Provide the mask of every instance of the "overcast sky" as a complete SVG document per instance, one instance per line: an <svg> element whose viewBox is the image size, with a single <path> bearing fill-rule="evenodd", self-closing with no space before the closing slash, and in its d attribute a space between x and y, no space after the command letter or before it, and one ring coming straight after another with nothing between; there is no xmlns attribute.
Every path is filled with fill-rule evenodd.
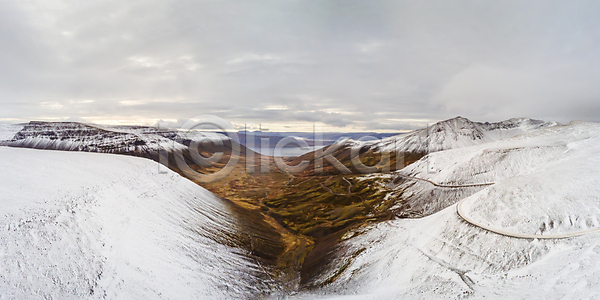
<svg viewBox="0 0 600 300"><path fill-rule="evenodd" d="M70 1L0 1L0 122L17 122L36 120L82 120L91 122L155 124L159 119L176 123L203 114L217 115L237 125L247 123L268 123L275 129L305 130L320 121L329 130L359 131L407 130L459 115L478 121L497 121L513 117L527 117L563 122L574 120L600 121L600 1L284 1Z"/></svg>

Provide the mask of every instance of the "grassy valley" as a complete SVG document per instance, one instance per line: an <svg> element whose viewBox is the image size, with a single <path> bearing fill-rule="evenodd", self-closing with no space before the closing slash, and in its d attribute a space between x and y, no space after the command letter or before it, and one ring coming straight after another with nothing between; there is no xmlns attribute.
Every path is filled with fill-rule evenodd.
<svg viewBox="0 0 600 300"><path fill-rule="evenodd" d="M189 154L184 154L186 161L194 172L182 170L170 160L170 167L219 196L229 200L234 207L245 212L240 215L250 223L259 222L273 231L271 238L276 240L255 239L250 242L253 249L259 257L270 257L274 272L278 275L301 284L306 282L308 278L318 273L325 260L330 259L330 254L334 247L348 231L375 222L391 219L395 215L388 209L398 202L397 198L384 199L387 187L383 183L361 178L363 174L353 167L350 147L342 146L331 154L351 172L343 174L325 159L320 166L318 153L309 153L297 158L284 159L287 164L293 166L304 160L309 162L305 170L298 174L293 175L279 170L275 165L272 157L249 152L254 158L248 162L247 150L243 147L236 166L226 178L215 182L202 183L198 174L209 174L222 169L231 157L231 145L227 143L219 149L207 145L200 148L200 154L209 158L213 153L222 151L224 155L220 161L211 167L201 166L193 162ZM424 154L406 153L397 156L392 152L383 162L388 163L391 171L418 160ZM380 162L382 155L375 149L363 149L359 155L361 162L368 167L376 166ZM322 167L322 172L315 171L315 165ZM276 244L284 246L272 247Z"/></svg>

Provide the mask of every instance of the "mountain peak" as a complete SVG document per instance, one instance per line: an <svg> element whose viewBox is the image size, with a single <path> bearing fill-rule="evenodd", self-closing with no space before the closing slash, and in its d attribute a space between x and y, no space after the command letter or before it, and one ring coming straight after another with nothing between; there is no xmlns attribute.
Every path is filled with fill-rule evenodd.
<svg viewBox="0 0 600 300"><path fill-rule="evenodd" d="M468 119L461 116L458 116L453 118L437 122L433 125L440 124L471 124L476 123Z"/></svg>
<svg viewBox="0 0 600 300"><path fill-rule="evenodd" d="M433 125L404 134L387 139L381 142L381 146L386 149L394 151L427 153L470 146L484 143L493 142L521 134L530 132L541 128L555 125L556 123L530 119L526 118L515 118L499 122L489 123L474 122L461 116L458 116L453 118L437 122Z"/></svg>
<svg viewBox="0 0 600 300"><path fill-rule="evenodd" d="M464 117L460 116L456 116L456 117L446 120L446 121L453 120L458 120L471 122L470 120Z"/></svg>

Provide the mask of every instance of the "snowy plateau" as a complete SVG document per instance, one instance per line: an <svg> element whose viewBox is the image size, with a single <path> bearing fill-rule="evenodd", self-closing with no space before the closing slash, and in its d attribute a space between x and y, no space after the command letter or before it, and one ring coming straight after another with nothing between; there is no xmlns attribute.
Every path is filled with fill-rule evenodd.
<svg viewBox="0 0 600 300"><path fill-rule="evenodd" d="M426 153L424 157L400 170L387 174L366 174L359 178L380 187L387 197L402 198L392 209L404 212L398 218L359 228L345 234L334 250L334 258L323 263L324 271L311 280L311 288L282 293L260 262L238 243L243 225L224 200L175 173L146 158L93 152L118 153L120 148L107 148L106 132L119 140L123 148L147 146L144 151L152 151L156 145L177 145L177 133L153 132L119 128L79 127L79 138L63 138L44 124L0 126L2 145L0 153L0 299L217 299L279 298L292 299L556 299L600 299L600 207L600 124L584 122L561 124L525 119L513 119L496 123L476 123L463 118L455 118L402 135L367 144L375 149Z"/></svg>

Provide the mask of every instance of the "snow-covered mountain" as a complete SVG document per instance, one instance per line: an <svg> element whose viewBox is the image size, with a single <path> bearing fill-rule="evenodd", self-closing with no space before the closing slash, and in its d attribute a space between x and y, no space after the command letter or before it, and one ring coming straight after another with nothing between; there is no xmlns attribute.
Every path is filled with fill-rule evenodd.
<svg viewBox="0 0 600 300"><path fill-rule="evenodd" d="M498 141L474 146L431 153L420 160L395 173L383 175L372 174L371 178L393 178L393 182L387 183L387 187L391 188L390 193L405 200L395 207L409 212L413 215L420 216L432 214L464 198L489 186L477 184L494 183L501 179L512 177L528 172L557 160L564 159L566 154L572 154L568 145L577 141L587 140L599 136L598 123L573 122L567 125L556 125ZM429 180L445 186L462 185L468 186L460 188L448 188L433 185L425 181L405 179L410 176ZM570 169L565 165L565 169Z"/></svg>
<svg viewBox="0 0 600 300"><path fill-rule="evenodd" d="M4 141L0 140L0 145L15 147L42 149L124 154L133 154L146 157L156 157L159 150L173 151L178 150L185 150L192 140L199 143L210 141L218 141L222 142L230 140L227 136L217 133L194 131L183 131L142 126L105 126L72 122L47 122L31 121L20 128L10 139L7 134L19 127L4 130Z"/></svg>
<svg viewBox="0 0 600 300"><path fill-rule="evenodd" d="M0 299L208 299L255 298L271 292L275 285L265 270L269 267L260 263L258 258L250 253L248 235L261 235L249 230L226 202L199 186L169 170L158 172L156 163L146 159L127 156L24 149L0 147L0 236Z"/></svg>
<svg viewBox="0 0 600 300"><path fill-rule="evenodd" d="M2 145L28 148L90 152L111 153L145 152L154 151L162 147L176 147L178 145L164 135L172 138L174 134L170 132L153 132L149 134L139 134L133 131L111 130L94 125L72 122L42 122L32 121L27 124L9 140L3 141Z"/></svg>
<svg viewBox="0 0 600 300"><path fill-rule="evenodd" d="M525 118L516 118L494 123L484 122L486 123L474 122L462 117L458 117L436 123L426 128L415 130L405 134L383 139L373 144L376 147L385 151L395 152L429 153L443 150L459 148L491 142L534 131L542 128L557 125L553 122L547 122Z"/></svg>
<svg viewBox="0 0 600 300"><path fill-rule="evenodd" d="M335 174L340 172L353 173L359 173L372 172L359 165L356 161L370 161L371 166L381 161L380 169L398 170L416 161L428 153L477 145L488 143L535 131L544 128L555 126L558 123L522 118L516 118L494 123L485 122L485 123L474 122L462 117L457 117L452 119L441 121L430 126L403 134L379 140L355 140L348 138L341 138L332 145L327 147L323 152L317 151L303 155L294 161L295 165L305 160L313 162L324 155L333 155L346 169L338 167L326 169L334 164L330 162L324 166L326 174ZM377 156L382 153L388 158L387 163L383 156ZM312 171L315 165L310 165L307 170Z"/></svg>
<svg viewBox="0 0 600 300"><path fill-rule="evenodd" d="M406 200L404 208L420 211L424 218L393 220L347 234L346 241L339 246L335 257L320 278L315 278L315 285L332 282L316 293L318 297L343 294L358 298L383 299L414 297L423 298L515 298L522 299L571 298L598 298L600 294L597 287L600 283L600 163L600 123L573 122L566 125L555 126L491 143L431 153L418 162L393 174L364 176L364 180L373 180L389 191L388 197L399 196ZM583 232L588 234L562 239L541 239L552 236L571 236ZM462 204L461 215L457 214L457 201ZM460 187L481 183L494 183L490 185ZM430 172L430 164L435 164L436 172ZM538 238L516 238L523 234ZM463 217L471 219L471 225Z"/></svg>

